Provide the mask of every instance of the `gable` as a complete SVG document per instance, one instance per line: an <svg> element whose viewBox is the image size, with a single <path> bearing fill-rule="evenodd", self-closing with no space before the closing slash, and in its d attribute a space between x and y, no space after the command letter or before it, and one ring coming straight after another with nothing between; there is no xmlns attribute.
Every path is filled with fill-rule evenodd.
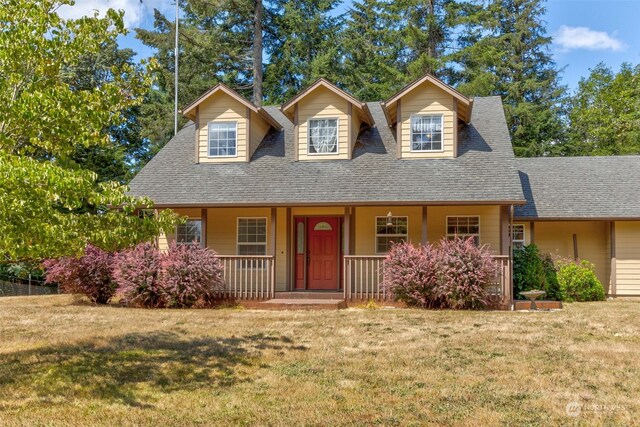
<svg viewBox="0 0 640 427"><path fill-rule="evenodd" d="M399 158L449 158L456 157L457 144L455 140L457 136L454 130L457 124L454 98L426 81L402 98L401 104L400 121L397 131L401 133L400 144L401 151ZM432 152L417 152L412 150L411 143L411 127L412 117L442 117L442 149Z"/></svg>
<svg viewBox="0 0 640 427"><path fill-rule="evenodd" d="M246 161L249 149L248 144L248 114L250 111L245 105L223 92L216 92L209 97L196 107L196 145L197 149L196 162L201 163L242 162ZM209 125L213 123L236 123L236 151L235 155L218 157L209 155Z"/></svg>
<svg viewBox="0 0 640 427"><path fill-rule="evenodd" d="M231 89L222 84L218 84L184 109L183 114L195 123L195 163L215 163L248 162L264 137L272 127L280 129L281 125L263 109L256 106Z"/></svg>
<svg viewBox="0 0 640 427"><path fill-rule="evenodd" d="M427 75L412 83L396 94L383 104L386 118L390 128L395 126L397 143L396 150L396 158L453 158L458 156L458 133L461 126L470 120L472 101L445 84L431 76Z"/></svg>
<svg viewBox="0 0 640 427"><path fill-rule="evenodd" d="M350 157L349 153L352 148L350 133L350 128L355 126L349 115L349 103L344 99L324 87L320 87L314 92L312 96L306 97L299 102L297 106L298 122L298 160L318 160L323 158L334 159L347 159ZM309 152L309 125L311 120L324 119L337 120L337 153L324 155L319 154L315 155Z"/></svg>
<svg viewBox="0 0 640 427"><path fill-rule="evenodd" d="M465 123L469 123L471 119L473 103L473 99L468 98L458 91L430 74L427 74L415 80L404 87L383 104L389 125L391 126L396 123L396 117L397 107L402 98L427 83L431 84L436 88L452 97L455 101L453 102L457 105L456 110L459 119Z"/></svg>

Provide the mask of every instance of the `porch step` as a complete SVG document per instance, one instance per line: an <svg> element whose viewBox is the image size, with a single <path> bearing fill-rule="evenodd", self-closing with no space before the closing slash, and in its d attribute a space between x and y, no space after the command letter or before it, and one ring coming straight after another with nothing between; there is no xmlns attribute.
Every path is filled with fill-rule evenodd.
<svg viewBox="0 0 640 427"><path fill-rule="evenodd" d="M324 299L333 300L344 300L344 292L326 291L293 291L291 292L275 292L274 299L292 299L299 300L303 299L326 300Z"/></svg>
<svg viewBox="0 0 640 427"><path fill-rule="evenodd" d="M276 298L270 300L259 302L246 302L240 303L245 307L250 308L270 310L293 310L297 309L306 310L318 310L325 309L334 310L346 308L347 306L346 302L342 299L329 299L323 298L319 299L303 298L299 299L287 298Z"/></svg>

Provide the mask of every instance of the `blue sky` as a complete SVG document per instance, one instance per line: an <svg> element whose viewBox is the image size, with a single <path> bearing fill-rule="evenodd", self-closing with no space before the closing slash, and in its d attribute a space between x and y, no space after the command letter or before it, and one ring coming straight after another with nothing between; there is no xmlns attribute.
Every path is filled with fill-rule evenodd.
<svg viewBox="0 0 640 427"><path fill-rule="evenodd" d="M558 65L565 68L562 77L563 83L574 89L581 77L588 75L589 69L602 61L617 70L622 62L640 63L640 34L638 23L640 15L640 0L549 0L546 4L547 12L545 17L548 32L553 38L552 54ZM94 10L102 11L109 7L125 10L125 24L131 29L138 27L149 28L153 27L153 8L157 8L172 19L174 15L174 0L90 0L76 0L76 6L61 9L60 14L69 17L76 17L89 14ZM133 30L120 40L122 46L130 47L142 57L151 55L152 51L135 39ZM343 6L346 8L351 1L347 0Z"/></svg>

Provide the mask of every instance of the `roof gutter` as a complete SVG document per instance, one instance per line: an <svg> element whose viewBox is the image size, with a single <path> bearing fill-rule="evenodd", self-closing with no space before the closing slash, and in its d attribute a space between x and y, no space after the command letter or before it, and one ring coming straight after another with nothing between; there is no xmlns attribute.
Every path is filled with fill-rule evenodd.
<svg viewBox="0 0 640 427"><path fill-rule="evenodd" d="M154 204L154 208L201 208L205 207L212 208L257 207L340 207L345 206L358 207L381 206L466 206L513 205L524 205L527 201L517 200L509 201L443 201L419 202L413 201L409 202L389 201L359 202L250 202L228 203L162 203Z"/></svg>

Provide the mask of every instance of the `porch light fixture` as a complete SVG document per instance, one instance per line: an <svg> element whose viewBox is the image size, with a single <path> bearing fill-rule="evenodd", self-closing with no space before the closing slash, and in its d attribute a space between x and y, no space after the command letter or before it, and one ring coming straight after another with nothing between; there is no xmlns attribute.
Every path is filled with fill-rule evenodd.
<svg viewBox="0 0 640 427"><path fill-rule="evenodd" d="M386 216L387 219L386 226L393 226L392 218L393 216L391 211L390 210Z"/></svg>

